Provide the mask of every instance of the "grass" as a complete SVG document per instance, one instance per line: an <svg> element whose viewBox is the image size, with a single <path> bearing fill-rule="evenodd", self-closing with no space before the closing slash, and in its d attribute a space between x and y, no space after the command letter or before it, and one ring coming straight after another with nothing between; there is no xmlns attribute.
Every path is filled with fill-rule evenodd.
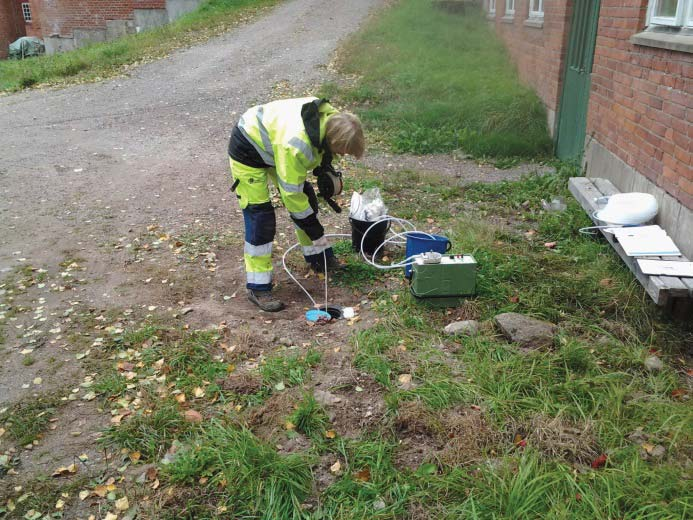
<svg viewBox="0 0 693 520"><path fill-rule="evenodd" d="M311 349L304 354L298 353L290 354L285 356L281 355L269 357L260 368L260 373L265 384L269 386L274 386L280 384L287 386L294 386L303 384L307 381L311 368L316 366L320 361L322 356L318 351Z"/></svg>
<svg viewBox="0 0 693 520"><path fill-rule="evenodd" d="M15 404L8 408L6 412L0 414L0 424L3 424L9 435L19 446L27 445L38 439L47 428L51 420L55 415L61 399L54 393L28 398Z"/></svg>
<svg viewBox="0 0 693 520"><path fill-rule="evenodd" d="M328 424L328 419L324 410L316 400L312 394L306 394L289 418L290 422L295 425L296 431L304 434L310 437L323 438Z"/></svg>
<svg viewBox="0 0 693 520"><path fill-rule="evenodd" d="M184 486L199 483L201 477L214 495L220 488L226 491L220 501L209 506L212 511L221 512L227 517L298 520L302 518L301 505L310 491L311 474L308 458L298 455L278 455L274 448L258 440L250 431L215 422L193 441L192 449L185 450L167 470L172 483ZM184 509L177 512L176 518L201 518L200 511L192 514Z"/></svg>
<svg viewBox="0 0 693 520"><path fill-rule="evenodd" d="M359 77L354 84L346 86L328 84L323 87L323 94L354 106L372 131L371 141L381 142L394 151L418 153L445 152L459 149L478 157L486 156L499 158L544 156L552 150L547 130L545 110L537 96L529 89L522 86L502 44L487 23L481 10L473 10L463 15L455 15L434 8L431 1L403 0L395 3L377 16L344 47L339 64L342 71Z"/></svg>
<svg viewBox="0 0 693 520"><path fill-rule="evenodd" d="M70 52L16 61L12 60L0 60L0 91L15 91L39 85L88 81L92 81L118 74L124 71L126 66L162 57L176 49L203 40L227 30L234 24L246 19L259 9L275 4L277 0L207 0L201 7L172 23L149 31L124 37L114 41L92 45Z"/></svg>

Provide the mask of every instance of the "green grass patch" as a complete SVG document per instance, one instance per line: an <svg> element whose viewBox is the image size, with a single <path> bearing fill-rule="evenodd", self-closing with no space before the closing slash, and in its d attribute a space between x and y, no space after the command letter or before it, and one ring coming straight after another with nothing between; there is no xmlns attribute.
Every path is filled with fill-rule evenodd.
<svg viewBox="0 0 693 520"><path fill-rule="evenodd" d="M335 253L345 264L343 270L334 274L334 283L342 287L361 288L369 284L373 284L382 279L384 272L364 262L360 254L353 251L351 241L342 240L335 243L333 247Z"/></svg>
<svg viewBox="0 0 693 520"><path fill-rule="evenodd" d="M306 435L312 437L322 440L328 424L328 419L325 411L312 394L306 394L303 399L297 406L294 412L289 416L289 420L295 427L297 431Z"/></svg>
<svg viewBox="0 0 693 520"><path fill-rule="evenodd" d="M394 443L384 437L354 441L339 440L337 452L344 464L344 473L336 482L326 489L321 498L321 506L312 518L316 519L352 520L369 518L386 519L405 518L407 497L413 489L403 473L398 472L393 462Z"/></svg>
<svg viewBox="0 0 693 520"><path fill-rule="evenodd" d="M0 424L3 424L9 435L18 445L23 446L29 444L38 439L47 428L51 420L56 414L61 401L56 392L53 393L30 397L11 406L4 413L0 414Z"/></svg>
<svg viewBox="0 0 693 520"><path fill-rule="evenodd" d="M182 451L173 464L167 468L166 473L171 482L183 486L198 486L202 477L207 483L207 489L202 487L196 508L202 509L199 503L205 499L206 489L211 491L212 497L216 496L218 501L210 505L208 511L223 511L225 517L244 518L298 520L303 518L301 505L309 493L311 484L311 472L308 459L300 455L279 455L275 449L256 438L250 431L214 422L195 438L191 445ZM177 518L213 518L217 516L191 516L187 510L179 511ZM224 490L222 496L215 492L220 489Z"/></svg>
<svg viewBox="0 0 693 520"><path fill-rule="evenodd" d="M309 379L310 375L310 369L318 365L322 357L321 353L310 348L305 354L297 353L285 355L278 355L270 357L260 366L260 373L265 384L269 386L274 386L280 384L287 386L292 386L301 385Z"/></svg>
<svg viewBox="0 0 693 520"><path fill-rule="evenodd" d="M172 444L174 440L185 439L190 433L193 426L185 421L180 410L170 402L159 406L154 409L140 410L119 425L111 427L105 431L101 439L104 444L127 449L131 451L139 451L145 460L154 461L162 457Z"/></svg>
<svg viewBox="0 0 693 520"><path fill-rule="evenodd" d="M195 43L221 33L259 9L275 4L278 0L208 0L195 11L185 15L175 22L146 32L127 36L111 42L96 44L70 52L21 60L0 60L0 91L15 91L42 84L66 83L73 81L92 81L117 74L127 65L163 57L175 49Z"/></svg>
<svg viewBox="0 0 693 520"><path fill-rule="evenodd" d="M529 89L522 86L501 41L497 38L480 10L470 9L463 15L450 14L434 8L431 1L403 0L380 12L366 27L347 43L341 55L341 67L344 72L359 75L356 84L349 87L326 85L323 93L355 106L373 133L372 140L382 141L396 152L431 153L461 149L476 156L509 157L535 157L548 154L552 148L547 129L545 110L538 97Z"/></svg>

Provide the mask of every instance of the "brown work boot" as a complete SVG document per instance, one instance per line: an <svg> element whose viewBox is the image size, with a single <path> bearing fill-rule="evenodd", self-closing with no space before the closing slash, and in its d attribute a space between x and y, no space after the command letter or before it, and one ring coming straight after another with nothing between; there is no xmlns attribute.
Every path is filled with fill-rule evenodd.
<svg viewBox="0 0 693 520"><path fill-rule="evenodd" d="M260 291L249 289L248 288L247 293L248 300L253 303L265 312L277 312L283 310L285 307L284 303L274 297L273 296L271 291Z"/></svg>
<svg viewBox="0 0 693 520"><path fill-rule="evenodd" d="M332 256L327 258L327 270L328 274L337 272L341 271L345 269L346 265L335 257L336 256ZM319 261L311 264L311 268L314 272L319 273L325 273L325 262L323 258Z"/></svg>

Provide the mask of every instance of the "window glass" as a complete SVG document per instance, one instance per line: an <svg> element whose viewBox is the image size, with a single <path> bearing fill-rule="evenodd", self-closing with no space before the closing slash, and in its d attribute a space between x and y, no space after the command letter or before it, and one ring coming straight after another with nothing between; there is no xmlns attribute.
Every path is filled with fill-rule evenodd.
<svg viewBox="0 0 693 520"><path fill-rule="evenodd" d="M31 22L31 13L30 4L28 3L22 3L21 5L22 9L22 13L25 21L27 22Z"/></svg>
<svg viewBox="0 0 693 520"><path fill-rule="evenodd" d="M657 0L654 11L654 16L659 17L665 17L672 18L676 17L678 4L678 0Z"/></svg>

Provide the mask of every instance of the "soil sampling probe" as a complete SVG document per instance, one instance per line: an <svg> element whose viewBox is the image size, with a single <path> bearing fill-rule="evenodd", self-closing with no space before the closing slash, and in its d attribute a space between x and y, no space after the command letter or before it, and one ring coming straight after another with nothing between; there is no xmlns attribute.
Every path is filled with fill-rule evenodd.
<svg viewBox="0 0 693 520"><path fill-rule="evenodd" d="M452 245L448 238L416 230L415 226L409 221L392 216L386 215L371 223L369 227L353 234L326 234L327 238L352 238L352 246L369 265L382 270L405 269L405 276L410 279L410 290L416 301L438 307L458 306L464 298L476 294L476 273L477 263L471 255L449 253ZM306 313L306 320L313 322L325 322L344 317L344 311L353 311L349 308L344 309L337 305L330 305L328 298L328 274L325 269L324 290L324 304L317 302L291 272L286 263L287 255L300 245L297 243L287 249L282 258L283 267L289 276L303 291L315 307ZM390 243L406 247L406 256L404 260L387 265L379 264L375 260L382 249ZM382 235L378 238L379 244L373 249L373 241L366 238L374 229ZM391 224L398 225L403 231L395 233L391 231ZM381 233L385 223L392 235L386 239L386 233ZM324 255L325 268L328 266Z"/></svg>

